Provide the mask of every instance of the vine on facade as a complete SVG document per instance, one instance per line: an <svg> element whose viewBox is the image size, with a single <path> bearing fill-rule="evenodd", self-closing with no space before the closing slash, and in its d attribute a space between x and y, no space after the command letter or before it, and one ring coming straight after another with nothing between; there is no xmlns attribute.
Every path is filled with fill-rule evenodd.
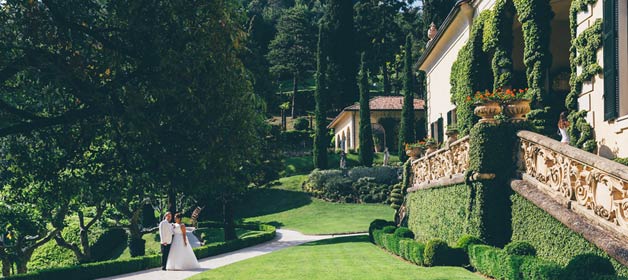
<svg viewBox="0 0 628 280"><path fill-rule="evenodd" d="M491 61L494 79L493 90L500 88L506 88L512 85L513 66L512 57L513 40L512 39L512 26L514 18L514 6L510 0L497 0L494 10L486 21L484 26L483 43L483 51L486 53L492 53L493 57Z"/></svg>

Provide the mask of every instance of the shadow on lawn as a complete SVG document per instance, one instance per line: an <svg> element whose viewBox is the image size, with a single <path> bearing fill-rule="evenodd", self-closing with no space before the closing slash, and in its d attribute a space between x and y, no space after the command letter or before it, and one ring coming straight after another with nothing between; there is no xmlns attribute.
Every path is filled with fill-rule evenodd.
<svg viewBox="0 0 628 280"><path fill-rule="evenodd" d="M344 243L370 243L367 235L359 235L357 236L351 236L339 237L310 242L300 245L301 246L309 246L328 245Z"/></svg>
<svg viewBox="0 0 628 280"><path fill-rule="evenodd" d="M248 192L242 200L245 207L242 207L236 210L236 218L244 218L260 216L281 212L300 207L310 204L312 201L308 193L301 192L278 189L255 189Z"/></svg>

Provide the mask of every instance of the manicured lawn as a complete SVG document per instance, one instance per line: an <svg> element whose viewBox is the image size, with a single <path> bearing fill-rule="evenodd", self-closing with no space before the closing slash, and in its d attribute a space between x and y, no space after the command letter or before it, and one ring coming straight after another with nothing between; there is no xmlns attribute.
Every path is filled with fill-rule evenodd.
<svg viewBox="0 0 628 280"><path fill-rule="evenodd" d="M387 205L381 204L354 204L332 203L309 197L307 193L301 192L301 183L308 178L304 174L290 177L282 178L279 185L269 189L256 190L248 194L245 200L247 207L240 212L238 216L249 221L260 221L270 223L284 228L296 230L306 234L324 234L358 232L364 232L368 230L368 224L375 219L392 219L395 211Z"/></svg>
<svg viewBox="0 0 628 280"><path fill-rule="evenodd" d="M230 265L196 275L190 279L297 279L412 279L433 280L440 279L479 280L485 279L460 267L436 267L430 268L420 267L403 261L385 252L379 248L368 242L368 236L354 236L313 242L235 263Z"/></svg>
<svg viewBox="0 0 628 280"><path fill-rule="evenodd" d="M313 160L312 156L303 156L299 157L289 157L284 160L285 168L283 172L284 175L287 176L303 174L308 174L314 169ZM339 168L340 155L333 153L335 154L329 154L329 168ZM347 154L347 166L350 167L359 166L358 154ZM383 162L383 153L375 153L374 164L377 165L381 165ZM399 158L395 155L390 155L390 163L394 163L399 162Z"/></svg>

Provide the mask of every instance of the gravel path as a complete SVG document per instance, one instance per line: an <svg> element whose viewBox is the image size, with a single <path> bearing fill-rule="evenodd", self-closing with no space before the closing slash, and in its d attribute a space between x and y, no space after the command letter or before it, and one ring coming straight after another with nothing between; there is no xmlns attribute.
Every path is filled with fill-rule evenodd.
<svg viewBox="0 0 628 280"><path fill-rule="evenodd" d="M197 270L185 271L163 271L159 268L135 272L101 279L146 280L175 280L184 279L207 270L216 268L269 253L285 248L294 246L309 242L343 236L358 235L362 234L336 235L304 235L299 232L285 229L278 229L276 233L276 237L271 241L235 251L199 260L201 268Z"/></svg>

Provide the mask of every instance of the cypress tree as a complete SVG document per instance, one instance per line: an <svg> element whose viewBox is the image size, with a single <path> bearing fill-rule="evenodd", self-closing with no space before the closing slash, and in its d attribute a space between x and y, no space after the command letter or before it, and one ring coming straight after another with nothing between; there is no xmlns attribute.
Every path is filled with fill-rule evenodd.
<svg viewBox="0 0 628 280"><path fill-rule="evenodd" d="M328 100L326 94L327 90L326 85L326 78L325 74L327 57L324 52L325 45L324 30L324 26L322 22L319 26L317 58L316 86L315 95L315 120L316 122L313 153L314 166L319 169L327 169L327 143L328 145L326 113Z"/></svg>
<svg viewBox="0 0 628 280"><path fill-rule="evenodd" d="M360 121L359 126L360 130L359 135L360 146L359 149L359 159L361 164L368 167L372 166L373 162L373 153L374 147L370 117L369 96L368 74L365 63L365 54L364 51L361 55L361 63L359 80L360 100Z"/></svg>
<svg viewBox="0 0 628 280"><path fill-rule="evenodd" d="M329 60L327 72L329 92L335 95L331 97L334 109L341 109L356 102L359 98L356 76L358 70L358 66L355 37L353 13L353 1L347 0L329 0L326 18L326 40Z"/></svg>
<svg viewBox="0 0 628 280"><path fill-rule="evenodd" d="M404 64L404 79L403 83L404 93L404 101L402 111L402 115L400 127L399 142L399 156L403 163L407 159L404 144L413 142L415 137L414 122L414 85L412 69L412 48L411 50L412 38L410 34L406 38Z"/></svg>

